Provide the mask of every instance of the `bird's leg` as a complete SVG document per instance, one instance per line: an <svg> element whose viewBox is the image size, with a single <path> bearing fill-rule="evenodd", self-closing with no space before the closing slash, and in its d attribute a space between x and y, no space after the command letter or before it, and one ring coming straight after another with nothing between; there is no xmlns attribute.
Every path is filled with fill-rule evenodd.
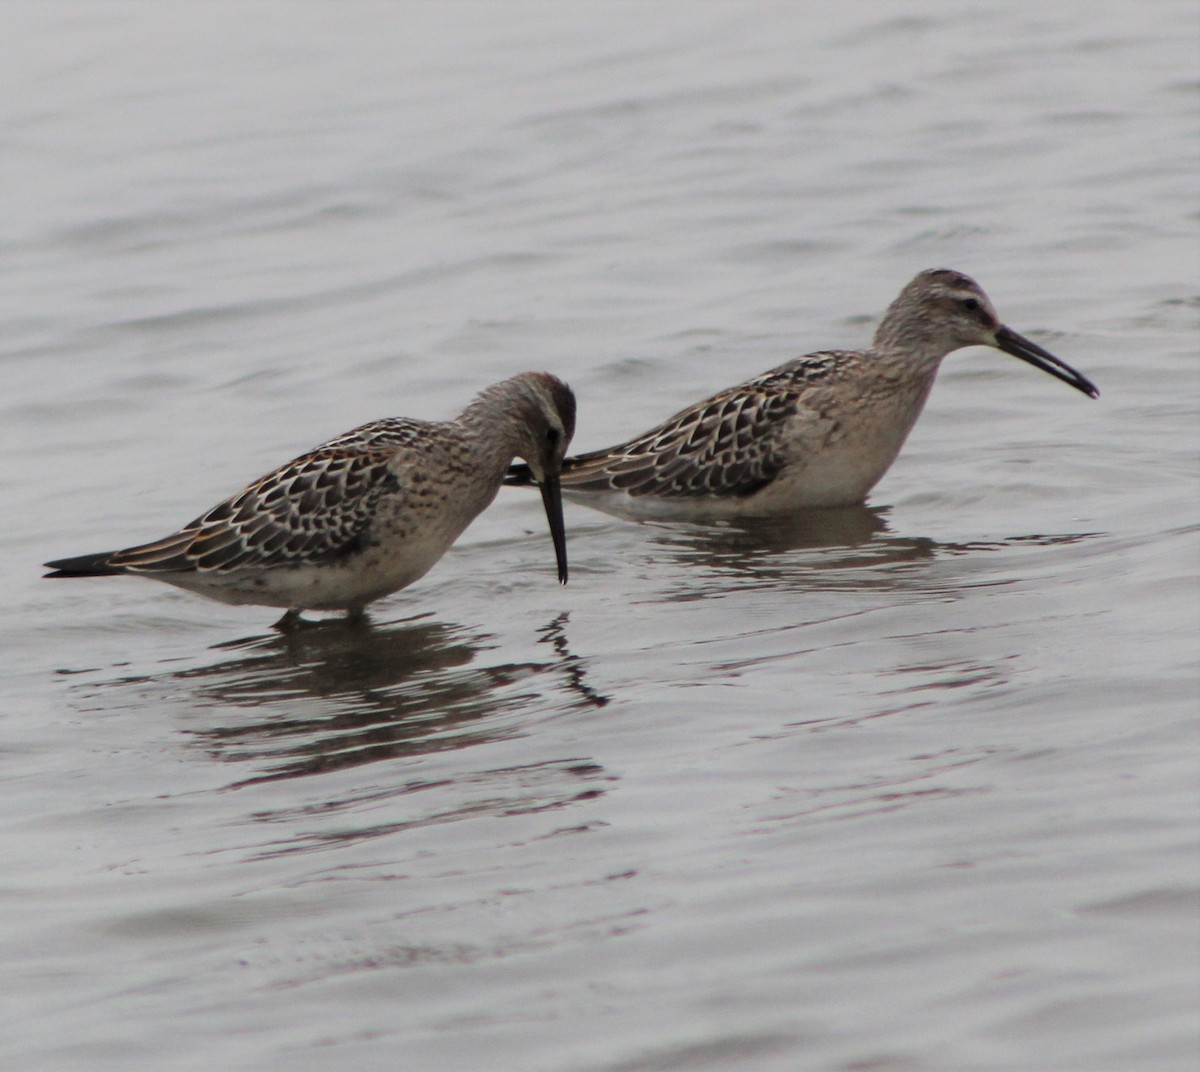
<svg viewBox="0 0 1200 1072"><path fill-rule="evenodd" d="M274 623L273 628L281 632L292 632L301 626L300 609L296 608L289 608L285 613L278 621Z"/></svg>

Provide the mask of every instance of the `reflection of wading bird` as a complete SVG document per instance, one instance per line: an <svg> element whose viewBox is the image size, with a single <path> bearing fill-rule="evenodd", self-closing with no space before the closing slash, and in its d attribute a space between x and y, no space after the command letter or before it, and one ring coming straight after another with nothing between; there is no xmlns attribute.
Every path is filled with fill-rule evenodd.
<svg viewBox="0 0 1200 1072"><path fill-rule="evenodd" d="M813 352L697 403L639 437L616 446L566 459L561 476L562 493L572 500L632 520L696 520L787 515L811 508L859 505L891 465L921 412L943 357L965 346L990 346L1019 358L1095 398L1099 390L1080 373L1002 324L983 290L969 277L951 270L929 270L916 275L887 310L869 350ZM514 465L505 483L525 485L537 480L530 466Z"/></svg>
<svg viewBox="0 0 1200 1072"><path fill-rule="evenodd" d="M153 578L223 602L288 608L281 625L292 621L301 610L344 610L357 617L370 602L397 591L423 576L478 514L491 503L514 456L524 458L540 485L558 563L559 580L566 583L567 565L558 476L575 424L575 397L567 386L550 374L530 372L486 388L454 421L436 423L404 418L386 419L363 425L287 463L164 539L127 549L49 562L50 578L126 574Z"/></svg>

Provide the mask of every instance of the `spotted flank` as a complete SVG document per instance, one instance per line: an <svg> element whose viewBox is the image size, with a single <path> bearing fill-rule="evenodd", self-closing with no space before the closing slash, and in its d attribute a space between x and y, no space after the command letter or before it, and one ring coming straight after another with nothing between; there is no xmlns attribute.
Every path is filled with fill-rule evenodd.
<svg viewBox="0 0 1200 1072"><path fill-rule="evenodd" d="M568 386L547 373L526 373L488 388L455 420L441 423L394 417L362 425L281 466L163 539L117 551L47 562L50 578L128 574L155 579L228 603L285 607L292 618L302 610L342 610L358 615L368 603L405 587L425 574L467 526L492 501L513 458L521 456L538 476L563 584L568 575L557 478L574 429L575 399Z"/></svg>
<svg viewBox="0 0 1200 1072"><path fill-rule="evenodd" d="M1017 357L1095 399L1099 391L1085 376L1001 323L985 293L970 277L941 268L917 274L887 310L869 350L820 352L805 355L684 409L649 432L616 446L566 459L560 483L565 497L606 512L635 520L703 520L790 515L809 509L860 504L890 467L921 412L944 356L966 346L988 346ZM536 477L527 465L513 465L505 483L520 485L536 484Z"/></svg>
<svg viewBox="0 0 1200 1072"><path fill-rule="evenodd" d="M670 499L703 496L747 496L771 483L786 463L775 430L796 414L804 383L817 381L834 369L834 353L804 358L803 369L774 370L742 385L721 392L623 446L571 458L571 490L603 492L615 488L631 495L650 494Z"/></svg>

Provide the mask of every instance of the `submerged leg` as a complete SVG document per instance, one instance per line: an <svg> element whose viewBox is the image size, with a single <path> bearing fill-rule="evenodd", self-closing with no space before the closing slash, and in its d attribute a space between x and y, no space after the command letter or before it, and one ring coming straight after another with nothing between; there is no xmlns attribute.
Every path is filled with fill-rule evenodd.
<svg viewBox="0 0 1200 1072"><path fill-rule="evenodd" d="M290 608L285 613L278 621L274 623L273 628L282 632L288 632L293 631L301 625L300 610L297 608Z"/></svg>

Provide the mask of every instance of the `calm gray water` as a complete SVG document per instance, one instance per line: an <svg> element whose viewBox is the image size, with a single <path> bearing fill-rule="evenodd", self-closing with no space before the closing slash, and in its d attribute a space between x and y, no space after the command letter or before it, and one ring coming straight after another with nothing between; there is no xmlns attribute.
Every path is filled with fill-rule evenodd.
<svg viewBox="0 0 1200 1072"><path fill-rule="evenodd" d="M371 1069L632 1072L636 1070L1186 1070L1200 1058L1200 539L1200 161L1200 11L1184 2L712 4L0 4L0 338L3 528L0 1066L6 1069ZM605 446L720 388L809 349L860 344L913 272L939 265L975 274L1007 320L1098 381L1098 403L992 350L953 355L907 448L865 508L758 531L632 525L569 506L572 584L560 590L537 496L508 489L425 580L377 606L372 628L272 633L273 611L222 606L137 580L46 584L40 561L157 537L293 454L365 420L388 415L452 416L480 386L529 367L561 373L581 396L578 449Z"/></svg>

